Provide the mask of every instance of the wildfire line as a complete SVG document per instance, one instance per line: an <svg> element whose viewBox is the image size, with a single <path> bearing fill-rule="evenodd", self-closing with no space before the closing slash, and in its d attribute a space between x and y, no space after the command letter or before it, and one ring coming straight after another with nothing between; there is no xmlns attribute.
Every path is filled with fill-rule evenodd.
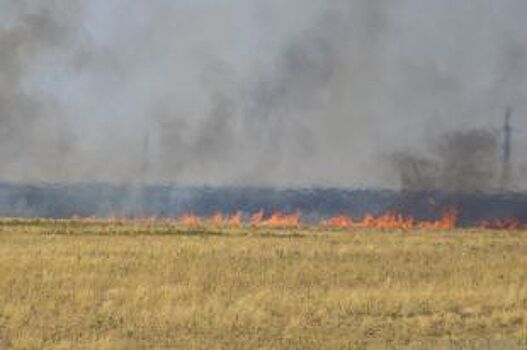
<svg viewBox="0 0 527 350"><path fill-rule="evenodd" d="M337 215L329 219L320 221L317 225L332 228L354 228L399 229L407 230L414 229L452 229L457 227L457 222L458 216L457 211L451 209L446 211L439 220L433 221L418 221L411 217L406 217L400 214L390 213L378 216L370 214L365 215L361 220L355 220L345 215ZM265 213L261 210L248 216L246 223L242 219L242 214L239 212L232 216L225 215L218 213L209 218L188 214L181 217L178 222L183 225L188 226L210 225L219 226L241 226L245 223L253 227L298 227L304 224L301 219L300 213L290 214L286 214L279 212L275 212L268 217L265 217Z"/></svg>
<svg viewBox="0 0 527 350"><path fill-rule="evenodd" d="M125 224L129 223L149 225L164 224L192 227L210 226L220 228L262 227L275 228L298 228L308 226L323 227L331 229L370 229L393 230L447 230L459 228L458 213L456 209L447 209L439 219L430 221L417 219L397 213L388 213L380 215L367 214L358 220L343 214L338 215L316 222L304 222L299 212L291 214L276 212L266 216L263 210L258 211L251 214L244 214L240 210L230 215L218 213L208 217L190 213L177 218L160 218L156 217L142 218L133 218L117 217L99 218L93 217L85 218L73 217L71 220L94 224ZM514 218L507 218L484 221L474 226L481 229L498 230L527 230L527 223L523 223Z"/></svg>

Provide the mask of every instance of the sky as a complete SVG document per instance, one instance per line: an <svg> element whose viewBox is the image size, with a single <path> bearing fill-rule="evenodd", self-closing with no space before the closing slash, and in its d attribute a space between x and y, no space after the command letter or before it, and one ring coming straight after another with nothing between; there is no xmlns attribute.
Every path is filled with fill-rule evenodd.
<svg viewBox="0 0 527 350"><path fill-rule="evenodd" d="M513 107L514 162L519 184L527 170L527 120L527 3L522 0L455 0L431 1L409 0L287 0L173 0L130 1L120 0L50 0L45 2L0 0L0 180L20 182L135 182L220 185L399 187L400 177L388 161L394 152L433 153L429 141L448 131L481 128L498 131L507 106Z"/></svg>

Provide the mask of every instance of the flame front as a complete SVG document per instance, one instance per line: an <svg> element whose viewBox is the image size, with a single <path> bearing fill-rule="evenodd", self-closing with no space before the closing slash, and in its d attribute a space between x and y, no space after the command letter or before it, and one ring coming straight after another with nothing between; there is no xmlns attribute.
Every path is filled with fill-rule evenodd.
<svg viewBox="0 0 527 350"><path fill-rule="evenodd" d="M480 225L482 228L496 230L514 230L525 229L527 228L527 224L523 224L516 219L514 218L509 218L505 219L500 219L492 221L485 221Z"/></svg>
<svg viewBox="0 0 527 350"><path fill-rule="evenodd" d="M457 211L451 209L446 211L440 219L436 221L417 221L411 217L405 217L400 214L389 213L377 217L371 214L366 214L362 220L356 221L344 215L339 215L322 222L322 225L337 228L360 228L383 229L400 229L404 230L417 229L452 229L457 227Z"/></svg>
<svg viewBox="0 0 527 350"><path fill-rule="evenodd" d="M182 224L186 226L198 226L202 224L203 220L198 216L191 214L187 214L180 218L181 225Z"/></svg>
<svg viewBox="0 0 527 350"><path fill-rule="evenodd" d="M356 220L346 215L342 214L317 222L303 222L300 213L288 214L280 212L273 212L270 216L266 216L264 210L244 215L240 210L230 215L226 215L219 212L209 217L204 217L193 214L186 214L177 219L156 217L136 218L131 218L111 216L106 218L90 217L83 218L74 216L72 220L93 224L115 224L119 225L130 223L146 225L165 224L173 224L192 227L210 225L216 227L233 228L247 225L252 227L297 228L303 225L307 225L338 229L372 229L395 230L412 230L416 229L427 230L450 230L458 227L458 210L448 208L438 220L432 221L417 220L413 217L395 213L388 213L380 215L366 214L361 220ZM506 218L484 221L474 226L479 229L498 230L527 230L527 224L515 218Z"/></svg>
<svg viewBox="0 0 527 350"><path fill-rule="evenodd" d="M278 226L283 227L300 226L300 214L298 213L290 215L286 215L279 212L275 212L267 219L262 221L260 225L267 226Z"/></svg>
<svg viewBox="0 0 527 350"><path fill-rule="evenodd" d="M418 221L411 217L406 217L400 214L394 213L389 213L378 216L367 214L360 220L356 221L345 215L337 215L329 219L320 221L317 225L334 228L352 228L375 229L399 229L403 230L420 229L428 229L426 230L439 229L444 230L456 228L457 226L458 213L454 210L447 210L439 220L435 221ZM248 225L255 227L298 227L302 225L301 216L299 212L292 214L287 214L279 212L275 212L266 218L264 211L261 210L248 216ZM189 214L183 216L179 219L179 223L186 226L194 226L206 224L210 224L214 226L231 227L238 227L244 224L243 216L240 211L231 216L227 216L220 213L215 214L209 218L205 218Z"/></svg>

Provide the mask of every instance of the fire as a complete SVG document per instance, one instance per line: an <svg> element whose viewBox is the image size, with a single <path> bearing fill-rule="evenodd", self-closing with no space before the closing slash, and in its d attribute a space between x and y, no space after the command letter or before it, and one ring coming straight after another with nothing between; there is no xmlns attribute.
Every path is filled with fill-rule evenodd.
<svg viewBox="0 0 527 350"><path fill-rule="evenodd" d="M249 221L252 226L271 226L278 227L276 226L287 227L294 227L300 225L300 214L298 213L289 215L278 212L274 212L269 218L265 218L264 210L260 210L250 216L250 220Z"/></svg>
<svg viewBox="0 0 527 350"><path fill-rule="evenodd" d="M480 224L480 227L485 229L500 230L518 230L523 228L527 228L527 224L523 224L518 221L517 219L513 218L510 218L506 219L501 219L493 221L485 221Z"/></svg>
<svg viewBox="0 0 527 350"><path fill-rule="evenodd" d="M351 227L355 224L354 223L352 219L344 215L337 215L327 220L322 222L323 225L338 228L342 228Z"/></svg>
<svg viewBox="0 0 527 350"><path fill-rule="evenodd" d="M106 218L88 217L72 217L73 220L94 224L112 224L121 225L131 223L145 225L165 224L169 225L176 224L187 226L198 226L209 225L217 227L240 227L246 225L254 227L274 227L295 228L303 224L300 212L289 214L274 211L270 216L266 216L264 209L245 216L240 210L230 215L226 215L219 212L209 217L203 217L191 213L184 215L177 219L153 217L137 218L131 218L111 216ZM304 223L324 227L346 229L375 229L398 230L411 230L415 229L428 230L450 230L458 227L458 212L454 209L447 209L437 221L419 221L412 217L396 213L388 213L380 215L367 214L361 219L356 220L343 214L336 215L328 219L315 223ZM482 222L474 227L482 229L501 230L520 230L527 229L527 224L515 218L508 218Z"/></svg>
<svg viewBox="0 0 527 350"><path fill-rule="evenodd" d="M338 215L326 220L320 222L319 225L336 228L353 228L376 229L399 229L403 230L420 229L425 229L429 230L436 229L452 229L457 227L457 221L458 213L454 210L447 210L439 220L435 221L417 221L411 217L406 217L400 214L394 213L389 213L378 216L367 214L360 220L356 221L345 215ZM301 225L301 216L299 212L292 214L287 214L279 212L275 212L266 218L264 211L261 210L250 215L248 221L249 225L255 227L297 227ZM178 220L182 225L191 226L195 226L205 224L221 227L238 227L244 224L242 212L238 212L231 216L227 216L220 213L215 214L209 218L204 218L190 214L185 215ZM510 222L498 225L505 227L514 227Z"/></svg>
<svg viewBox="0 0 527 350"><path fill-rule="evenodd" d="M419 228L424 229L438 229L445 230L457 228L458 214L457 210L453 209L449 209L443 214L442 218L436 221L429 222L425 221L420 223Z"/></svg>
<svg viewBox="0 0 527 350"><path fill-rule="evenodd" d="M267 219L261 222L261 225L270 226L293 227L300 225L300 214L298 213L290 215L285 215L279 212L275 212Z"/></svg>
<svg viewBox="0 0 527 350"><path fill-rule="evenodd" d="M249 221L252 226L256 226L260 224L263 220L264 216L264 212L265 211L261 210L257 212L253 214L252 214Z"/></svg>
<svg viewBox="0 0 527 350"><path fill-rule="evenodd" d="M410 229L414 227L414 220L411 218L406 218L399 214L393 214L389 213L376 218L372 215L366 215L362 221L358 223L356 227L365 228L390 229Z"/></svg>
<svg viewBox="0 0 527 350"><path fill-rule="evenodd" d="M263 210L251 214L248 221L251 226L272 227L295 227L301 225L301 218L300 213L290 214L286 214L279 212L273 213L270 217L266 218ZM184 215L179 219L179 223L186 226L196 226L206 224L221 227L221 226L236 227L243 225L243 220L242 213L239 211L231 216L226 216L220 213L215 214L209 218L205 218L190 214Z"/></svg>
<svg viewBox="0 0 527 350"><path fill-rule="evenodd" d="M217 213L212 216L208 218L204 218L193 214L186 214L179 218L178 223L185 226L198 226L208 224L219 227L226 226L233 227L237 227L242 225L242 213L239 211L231 216L220 214L222 213Z"/></svg>
<svg viewBox="0 0 527 350"><path fill-rule="evenodd" d="M458 214L455 210L448 210L443 214L442 218L436 221L425 221L419 222L411 217L405 217L400 214L389 213L377 217L371 214L365 215L363 219L359 221L356 221L344 215L339 215L322 222L323 225L336 228L361 228L384 229L398 229L407 230L419 228L422 229L452 229L456 227Z"/></svg>
<svg viewBox="0 0 527 350"><path fill-rule="evenodd" d="M222 226L225 224L226 220L226 218L220 213L218 213L216 214L209 219L210 223L215 226Z"/></svg>
<svg viewBox="0 0 527 350"><path fill-rule="evenodd" d="M180 222L182 225L189 226L198 226L202 224L202 219L198 216L191 214L187 214L180 218Z"/></svg>
<svg viewBox="0 0 527 350"><path fill-rule="evenodd" d="M239 211L227 219L226 224L229 226L234 227L238 227L242 225L242 213Z"/></svg>

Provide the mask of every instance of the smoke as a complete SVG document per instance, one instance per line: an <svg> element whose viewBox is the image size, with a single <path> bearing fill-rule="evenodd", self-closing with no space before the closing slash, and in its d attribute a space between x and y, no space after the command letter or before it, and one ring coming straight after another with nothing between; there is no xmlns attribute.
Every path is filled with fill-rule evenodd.
<svg viewBox="0 0 527 350"><path fill-rule="evenodd" d="M93 181L228 185L399 187L400 177L387 169L384 155L398 149L411 150L398 156L404 188L427 188L481 190L495 186L496 133L481 131L499 127L506 104L514 106L514 161L521 165L527 164L527 156L515 150L525 149L523 133L527 124L520 116L527 113L527 25L524 20L527 6L523 0L492 2L455 1L425 2L414 0L338 0L329 2L320 0L262 1L155 0L146 2L55 0L43 2L0 0L0 181L88 182ZM452 129L476 131L446 132Z"/></svg>
<svg viewBox="0 0 527 350"><path fill-rule="evenodd" d="M53 99L46 95L34 91L34 87L26 79L32 72L36 61L57 50L67 57L71 53L63 46L68 43L69 22L63 21L63 17L73 21L78 7L67 2L52 1L37 5L28 1L2 1L0 5L6 20L0 30L0 171L4 177L17 176L19 172L34 172L37 177L49 175L60 169L61 162L71 145L65 121L57 114L60 108ZM60 13L49 11L53 7L62 9Z"/></svg>
<svg viewBox="0 0 527 350"><path fill-rule="evenodd" d="M413 154L409 152L398 152L392 157L393 163L401 178L401 183L404 190L415 191L469 192L497 190L499 185L500 172L499 143L496 134L487 130L473 129L475 130L457 130L445 133L440 138L431 140L428 154Z"/></svg>

